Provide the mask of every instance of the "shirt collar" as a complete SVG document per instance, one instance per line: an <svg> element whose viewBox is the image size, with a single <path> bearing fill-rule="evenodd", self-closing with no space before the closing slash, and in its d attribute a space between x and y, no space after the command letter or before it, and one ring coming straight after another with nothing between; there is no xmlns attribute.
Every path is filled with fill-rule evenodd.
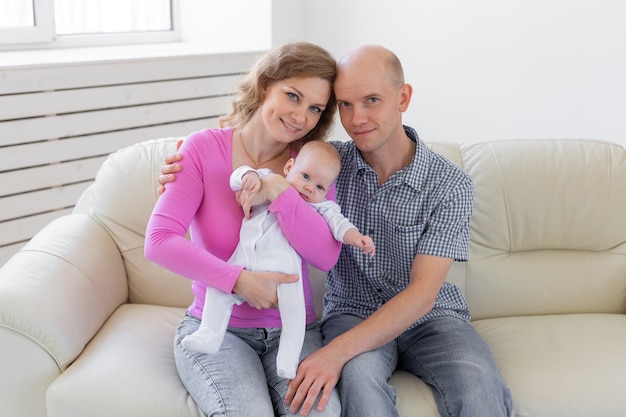
<svg viewBox="0 0 626 417"><path fill-rule="evenodd" d="M396 187L404 183L419 191L422 187L425 180L425 174L429 161L427 156L430 150L427 146L418 136L416 130L409 126L403 124L403 127L408 139L416 143L416 150L410 164L394 174L390 179ZM355 159L357 171L366 170L374 172L373 170L362 157L355 146Z"/></svg>

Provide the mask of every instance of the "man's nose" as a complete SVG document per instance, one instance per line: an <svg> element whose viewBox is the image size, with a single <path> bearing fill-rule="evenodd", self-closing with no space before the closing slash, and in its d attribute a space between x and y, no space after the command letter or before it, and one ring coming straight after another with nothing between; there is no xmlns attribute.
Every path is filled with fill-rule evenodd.
<svg viewBox="0 0 626 417"><path fill-rule="evenodd" d="M366 111L363 107L359 106L354 106L354 108L352 114L352 123L356 125L358 125L366 122L367 120L367 116Z"/></svg>

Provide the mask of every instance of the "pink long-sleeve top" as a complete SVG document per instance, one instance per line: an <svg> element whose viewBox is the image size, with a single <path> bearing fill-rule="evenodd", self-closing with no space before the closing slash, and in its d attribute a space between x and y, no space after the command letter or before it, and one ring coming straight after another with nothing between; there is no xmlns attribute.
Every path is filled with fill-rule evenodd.
<svg viewBox="0 0 626 417"><path fill-rule="evenodd" d="M191 279L194 299L188 311L193 315L201 318L207 284L226 292L231 292L237 278L243 267L227 263L238 242L243 210L236 202L235 195L229 185L229 177L233 170L232 161L232 147L233 127L217 129L209 129L193 133L184 141L180 150L182 171L176 175L176 181L168 184L167 190L157 201L147 227L145 243L145 254L148 259L180 275ZM276 214L283 233L303 259L302 275L308 323L315 320L313 297L306 266L306 262L326 272L337 262L341 245L334 239L326 221L290 186L270 204L269 210ZM279 309L256 309L244 303L234 306L229 325L235 327L281 327ZM185 237L188 227L190 231L191 241Z"/></svg>

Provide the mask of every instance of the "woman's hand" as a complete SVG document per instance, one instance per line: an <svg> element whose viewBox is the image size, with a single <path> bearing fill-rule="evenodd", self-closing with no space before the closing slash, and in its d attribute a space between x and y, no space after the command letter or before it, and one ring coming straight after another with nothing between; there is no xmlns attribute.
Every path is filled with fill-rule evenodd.
<svg viewBox="0 0 626 417"><path fill-rule="evenodd" d="M243 190L239 191L237 195L237 200L243 209L246 218L250 218L252 207L256 205L274 201L277 197L289 188L289 184L285 178L278 174L271 174L261 178L261 186L259 190L254 192Z"/></svg>
<svg viewBox="0 0 626 417"><path fill-rule="evenodd" d="M253 307L259 309L278 308L277 288L279 284L284 283L296 282L299 278L297 274L288 274L273 272L252 272L245 269L241 271L233 288L233 292L237 294Z"/></svg>

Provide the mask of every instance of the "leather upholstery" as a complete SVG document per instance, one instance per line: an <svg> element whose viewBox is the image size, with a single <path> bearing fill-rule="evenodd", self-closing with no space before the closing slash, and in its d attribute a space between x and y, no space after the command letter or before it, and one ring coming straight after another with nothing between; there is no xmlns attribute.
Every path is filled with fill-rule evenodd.
<svg viewBox="0 0 626 417"><path fill-rule="evenodd" d="M474 144L436 143L429 144L468 172L474 181L475 191L469 262L454 264L447 279L463 288L472 311L472 324L489 343L506 382L512 390L516 416L626 416L626 253L626 152L620 145L590 140L517 140ZM16 417L169 416L203 416L178 379L172 353L174 329L191 300L189 281L148 262L143 255L144 230L157 197L155 180L166 154L174 152L176 137L143 142L113 153L101 168L93 185L84 193L72 214L53 221L0 269L0 415ZM414 376L398 370L391 379L398 392L398 407L401 416L435 417L439 415L429 388ZM323 275L313 270L312 278L318 309L323 288Z"/></svg>

